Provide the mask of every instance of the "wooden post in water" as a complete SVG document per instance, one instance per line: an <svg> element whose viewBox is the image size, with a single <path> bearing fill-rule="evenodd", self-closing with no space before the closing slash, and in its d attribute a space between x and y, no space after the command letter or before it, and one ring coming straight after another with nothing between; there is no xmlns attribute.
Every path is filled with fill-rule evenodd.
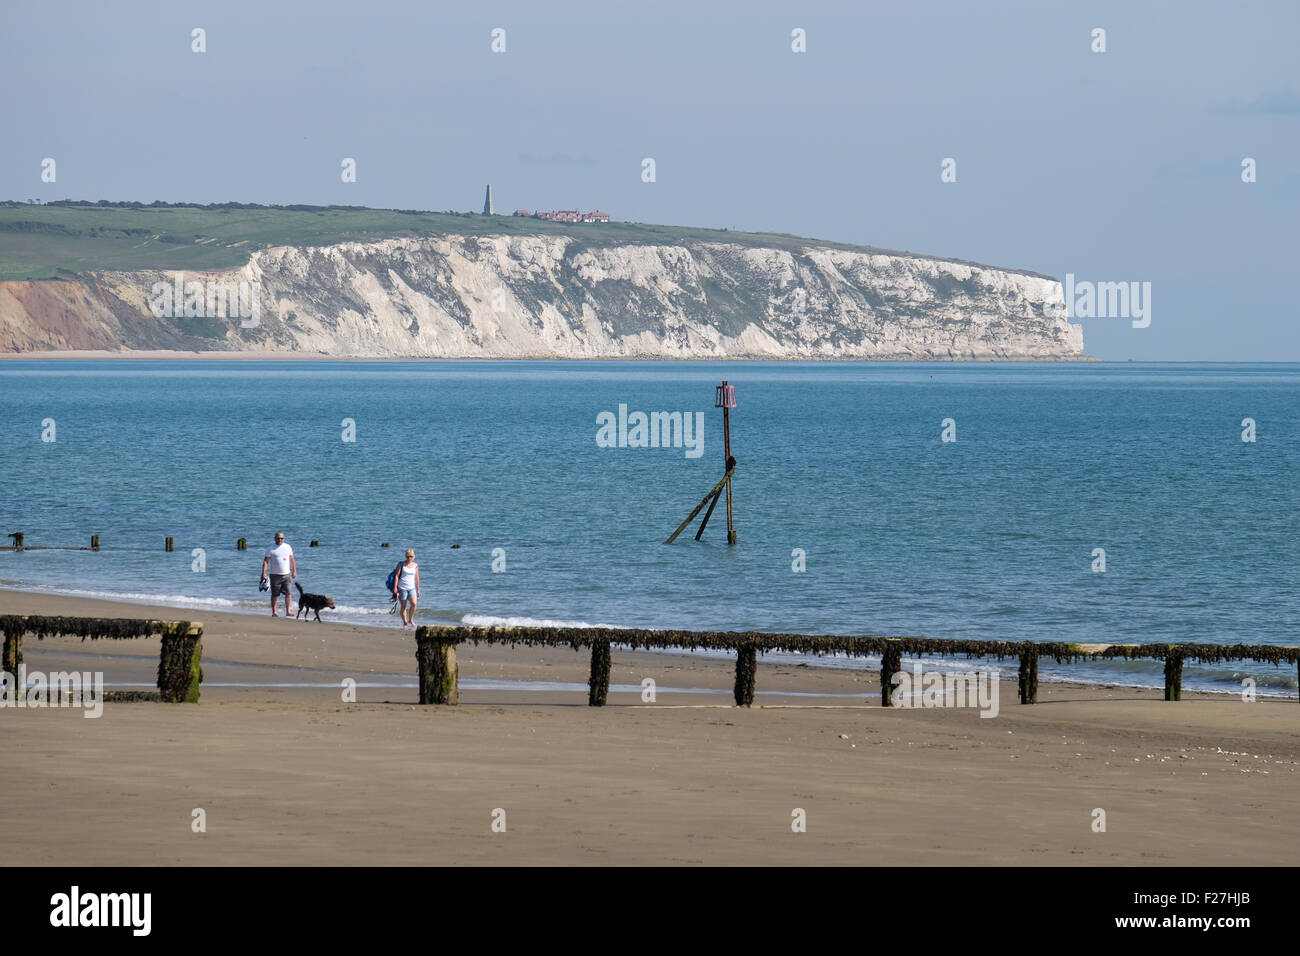
<svg viewBox="0 0 1300 956"><path fill-rule="evenodd" d="M719 499L721 492L714 493L707 510L695 537L698 542L701 538Z"/></svg>
<svg viewBox="0 0 1300 956"><path fill-rule="evenodd" d="M173 538L169 536L165 538L165 552L173 552Z"/></svg>
<svg viewBox="0 0 1300 956"><path fill-rule="evenodd" d="M695 540L700 540L716 506L721 493L725 490L727 506L728 545L737 544L737 536L734 528L731 479L736 465L736 460L730 453L729 410L737 406L734 387L725 382L716 387L715 407L723 408L725 472L722 480L709 491L699 504L665 542L671 544L707 504L708 509L695 536Z"/></svg>
<svg viewBox="0 0 1300 956"><path fill-rule="evenodd" d="M7 536L13 539L13 547L16 552L21 552L24 548L24 536L23 532L15 532L10 534Z"/></svg>
<svg viewBox="0 0 1300 956"><path fill-rule="evenodd" d="M715 407L721 407L723 411L724 439L724 452L725 470L728 476L726 487L728 544L733 546L738 542L733 522L732 493L730 476L735 466L735 461L731 454L729 426L729 410L737 406L735 387L730 385L725 380L717 389L715 400Z"/></svg>
<svg viewBox="0 0 1300 956"><path fill-rule="evenodd" d="M690 523L711 498L715 498L729 480L731 472L728 472L704 497L688 516L664 543L671 544Z"/></svg>
<svg viewBox="0 0 1300 956"><path fill-rule="evenodd" d="M91 536L91 551L99 551L99 535L96 534Z"/></svg>
<svg viewBox="0 0 1300 956"><path fill-rule="evenodd" d="M236 546L237 550L242 551L247 549L246 539L242 537L238 539Z"/></svg>

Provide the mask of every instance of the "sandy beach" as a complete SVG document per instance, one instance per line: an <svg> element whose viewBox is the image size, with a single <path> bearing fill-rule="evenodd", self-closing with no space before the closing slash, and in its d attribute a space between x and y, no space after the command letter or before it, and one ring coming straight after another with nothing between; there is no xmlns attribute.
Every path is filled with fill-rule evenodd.
<svg viewBox="0 0 1300 956"><path fill-rule="evenodd" d="M198 705L108 702L97 721L74 709L0 710L14 769L6 778L7 858L31 864L785 864L1283 865L1292 863L1298 816L1296 700L1244 703L1237 697L1192 694L1179 703L1165 703L1156 691L1044 683L1037 706L1016 703L1013 666L1004 670L999 716L983 720L974 708L883 709L874 677L826 668L759 664L759 706L736 709L728 693L682 693L671 688L730 690L733 666L726 660L614 650L610 707L588 708L584 686L565 692L508 689L491 681L586 682L587 653L466 646L460 652L461 705L441 708L416 706L414 640L408 632L0 591L0 613L203 619L205 685ZM107 684L153 681L159 643L58 640L26 642L27 668L103 670ZM630 690L649 676L661 689L652 705ZM340 687L345 676L358 681L357 702L344 704ZM806 812L806 833L791 830L796 808ZM193 811L203 809L207 832L192 832ZM1097 808L1105 810L1106 832L1092 830ZM505 833L491 828L497 810L505 810Z"/></svg>

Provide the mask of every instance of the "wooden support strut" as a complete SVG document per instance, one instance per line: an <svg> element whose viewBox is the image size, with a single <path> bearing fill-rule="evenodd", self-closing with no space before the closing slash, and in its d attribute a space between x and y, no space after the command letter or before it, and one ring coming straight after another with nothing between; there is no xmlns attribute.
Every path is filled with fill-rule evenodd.
<svg viewBox="0 0 1300 956"><path fill-rule="evenodd" d="M666 541L670 545L701 511L711 498L715 498L718 494L729 481L734 469L727 471L721 480L712 488Z"/></svg>
<svg viewBox="0 0 1300 956"><path fill-rule="evenodd" d="M720 497L720 492L714 494L695 537L698 542L701 538Z"/></svg>

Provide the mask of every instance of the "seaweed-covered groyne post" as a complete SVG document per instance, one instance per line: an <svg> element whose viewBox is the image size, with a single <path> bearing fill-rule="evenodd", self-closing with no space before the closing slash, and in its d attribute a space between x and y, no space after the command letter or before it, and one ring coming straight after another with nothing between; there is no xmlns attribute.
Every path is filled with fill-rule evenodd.
<svg viewBox="0 0 1300 956"><path fill-rule="evenodd" d="M3 651L0 657L0 669L10 674L17 675L19 666L23 663L22 648L22 638L25 627L25 618L18 616L9 615L0 617L0 633L3 633Z"/></svg>
<svg viewBox="0 0 1300 956"><path fill-rule="evenodd" d="M891 641L886 644L881 653L880 685L881 689L881 702L884 707L892 706L892 697L893 678L896 673L901 670L902 647L895 642Z"/></svg>
<svg viewBox="0 0 1300 956"><path fill-rule="evenodd" d="M1181 651L1175 645L1170 645L1165 658L1164 669L1165 682L1164 691L1164 700L1169 701L1181 701L1181 686L1184 657Z"/></svg>
<svg viewBox="0 0 1300 956"><path fill-rule="evenodd" d="M737 706L751 707L754 699L756 678L756 644L752 641L743 641L738 644L733 695Z"/></svg>
<svg viewBox="0 0 1300 956"><path fill-rule="evenodd" d="M419 704L424 705L458 705L458 667L456 657L456 629L421 626L416 631L417 650L416 654L419 670Z"/></svg>
<svg viewBox="0 0 1300 956"><path fill-rule="evenodd" d="M591 641L591 663L589 679L589 707L606 706L608 694L611 668L610 640L597 638Z"/></svg>
<svg viewBox="0 0 1300 956"><path fill-rule="evenodd" d="M1038 684L1038 663L1039 651L1037 647L1031 643L1027 642L1021 646L1018 677L1018 689L1021 704L1033 704L1037 702Z"/></svg>
<svg viewBox="0 0 1300 956"><path fill-rule="evenodd" d="M163 635L157 679L157 684L162 700L166 702L180 703L184 702L195 703L199 700L202 675L201 660L202 648L201 643L202 625L192 624L183 629L178 627Z"/></svg>

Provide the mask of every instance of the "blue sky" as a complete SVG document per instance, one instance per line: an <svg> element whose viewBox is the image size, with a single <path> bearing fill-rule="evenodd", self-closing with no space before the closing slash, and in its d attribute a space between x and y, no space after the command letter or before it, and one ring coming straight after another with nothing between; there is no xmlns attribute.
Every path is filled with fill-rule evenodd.
<svg viewBox="0 0 1300 956"><path fill-rule="evenodd" d="M489 180L499 208L602 208L618 219L780 232L950 256L1081 279L1152 282L1152 323L1140 330L1121 318L1084 321L1087 352L1106 359L1300 361L1300 323L1292 290L1300 215L1300 5L1292 2L1190 2L640 3L243 2L6 2L0 14L0 78L7 107L0 147L0 198L337 203L403 208L478 209ZM57 159L57 183L40 182L41 159ZM357 159L357 183L340 182L342 158ZM791 30L806 30L807 53L791 52ZM1257 182L1240 181L1244 157L1257 161ZM192 28L206 30L206 53L191 52ZM945 157L957 162L957 182L939 181ZM656 182L640 179L645 156L656 159ZM1106 29L1106 53L1091 52L1096 27ZM504 54L489 48L496 27L506 30Z"/></svg>

